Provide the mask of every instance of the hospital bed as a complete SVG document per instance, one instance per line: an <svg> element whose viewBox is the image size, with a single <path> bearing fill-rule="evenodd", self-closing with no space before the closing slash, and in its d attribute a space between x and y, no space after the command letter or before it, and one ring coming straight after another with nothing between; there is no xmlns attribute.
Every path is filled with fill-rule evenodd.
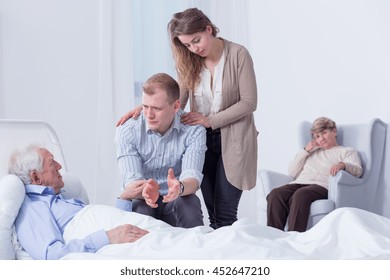
<svg viewBox="0 0 390 280"><path fill-rule="evenodd" d="M175 228L155 219L135 213L121 213L109 206L89 204L87 194L79 180L68 172L64 156L56 133L49 124L39 121L11 120L0 120L0 161L0 259L28 259L29 257L17 241L17 237L13 229L13 224L24 197L24 186L17 177L7 174L7 163L10 152L20 145L32 142L39 142L52 152L57 160L63 165L63 175L66 193L70 197L78 197L88 204L72 221L66 231L65 240L82 237L99 228L110 228L119 223L129 222L143 228L147 229L150 233L133 243L107 245L95 253L70 253L62 259L201 259L390 259L390 219L370 212L353 208L339 208L327 215L311 229L304 233L286 232L257 224L245 218L240 219L231 226L214 230L207 226L203 226L190 229ZM104 216L103 220L98 218Z"/></svg>
<svg viewBox="0 0 390 280"><path fill-rule="evenodd" d="M35 120L22 120L0 119L0 218L0 259L30 259L29 255L24 251L18 242L14 230L13 224L25 195L22 181L14 175L8 174L8 160L13 150L21 146L29 144L36 144L41 145L51 151L54 157L62 166L62 174L65 185L64 190L65 190L64 197L77 198L88 204L89 202L88 196L86 191L78 178L67 172L67 166L60 143L57 135L53 128L46 122Z"/></svg>

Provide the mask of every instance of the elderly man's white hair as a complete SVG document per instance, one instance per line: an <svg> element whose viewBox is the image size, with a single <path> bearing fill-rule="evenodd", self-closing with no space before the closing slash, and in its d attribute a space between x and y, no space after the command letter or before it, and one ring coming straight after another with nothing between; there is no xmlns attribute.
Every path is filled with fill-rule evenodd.
<svg viewBox="0 0 390 280"><path fill-rule="evenodd" d="M39 150L44 149L44 147L40 145L34 144L30 144L30 145L16 149L12 153L9 161L8 172L17 176L22 180L24 184L31 184L31 180L30 175L31 171L35 170L36 171L41 171L43 167L43 158Z"/></svg>

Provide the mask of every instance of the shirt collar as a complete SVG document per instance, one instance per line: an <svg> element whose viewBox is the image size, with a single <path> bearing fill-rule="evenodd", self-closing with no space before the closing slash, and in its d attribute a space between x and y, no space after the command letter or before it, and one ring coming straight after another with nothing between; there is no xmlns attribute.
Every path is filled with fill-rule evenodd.
<svg viewBox="0 0 390 280"><path fill-rule="evenodd" d="M175 114L175 117L173 122L171 126L172 129L177 129L175 130L180 131L181 127L181 121L180 121L182 113L181 115L180 112L182 110L179 110L178 113Z"/></svg>
<svg viewBox="0 0 390 280"><path fill-rule="evenodd" d="M35 185L31 184L27 184L25 187L27 195L28 194L32 193L39 194L50 194L55 195L54 189L51 187L47 186Z"/></svg>
<svg viewBox="0 0 390 280"><path fill-rule="evenodd" d="M179 109L177 113L176 113L173 121L170 128L168 130L165 134L166 135L170 133L173 129L176 129L178 131L180 131L181 127L181 123L180 118L181 120L181 115L185 113L182 109ZM150 129L146 120L143 115L145 123L146 132L149 133L157 133Z"/></svg>

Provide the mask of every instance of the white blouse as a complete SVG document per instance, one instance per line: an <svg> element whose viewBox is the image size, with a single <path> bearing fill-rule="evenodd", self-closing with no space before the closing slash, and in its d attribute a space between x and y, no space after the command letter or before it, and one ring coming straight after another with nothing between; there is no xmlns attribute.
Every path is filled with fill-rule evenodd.
<svg viewBox="0 0 390 280"><path fill-rule="evenodd" d="M212 115L217 113L221 110L222 96L222 84L223 72L225 61L225 55L223 52L220 60L214 69L214 76L212 80L211 71L204 67L200 75L201 76L201 80L199 84L194 93L195 99L195 105L196 111L206 116Z"/></svg>

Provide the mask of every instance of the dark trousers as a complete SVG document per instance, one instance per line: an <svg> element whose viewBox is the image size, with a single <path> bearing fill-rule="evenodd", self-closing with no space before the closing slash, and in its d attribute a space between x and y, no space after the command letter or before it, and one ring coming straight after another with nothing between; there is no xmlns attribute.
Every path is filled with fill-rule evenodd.
<svg viewBox="0 0 390 280"><path fill-rule="evenodd" d="M310 210L311 203L316 200L322 199L326 199L328 195L328 190L321 186L314 184L309 185L307 184L289 184L273 189L267 197L267 225L283 230L286 224L288 217L288 231L297 231L302 232L306 231Z"/></svg>
<svg viewBox="0 0 390 280"><path fill-rule="evenodd" d="M237 214L239 202L242 194L242 191L238 189L228 182L226 176L221 153L221 137L219 129L213 131L209 128L207 131L207 150L205 156L205 161L203 171L204 177L201 184L201 190L209 216L210 226L215 229L221 227L230 225L237 221Z"/></svg>
<svg viewBox="0 0 390 280"><path fill-rule="evenodd" d="M147 215L163 221L175 227L191 228L204 225L203 220L203 216L200 201L198 197L194 193L186 196L181 196L171 202L167 203L162 203L162 197L160 196L157 202L158 206L157 208L152 208L146 204L145 200L141 199L134 199L132 205L133 211L139 213Z"/></svg>

